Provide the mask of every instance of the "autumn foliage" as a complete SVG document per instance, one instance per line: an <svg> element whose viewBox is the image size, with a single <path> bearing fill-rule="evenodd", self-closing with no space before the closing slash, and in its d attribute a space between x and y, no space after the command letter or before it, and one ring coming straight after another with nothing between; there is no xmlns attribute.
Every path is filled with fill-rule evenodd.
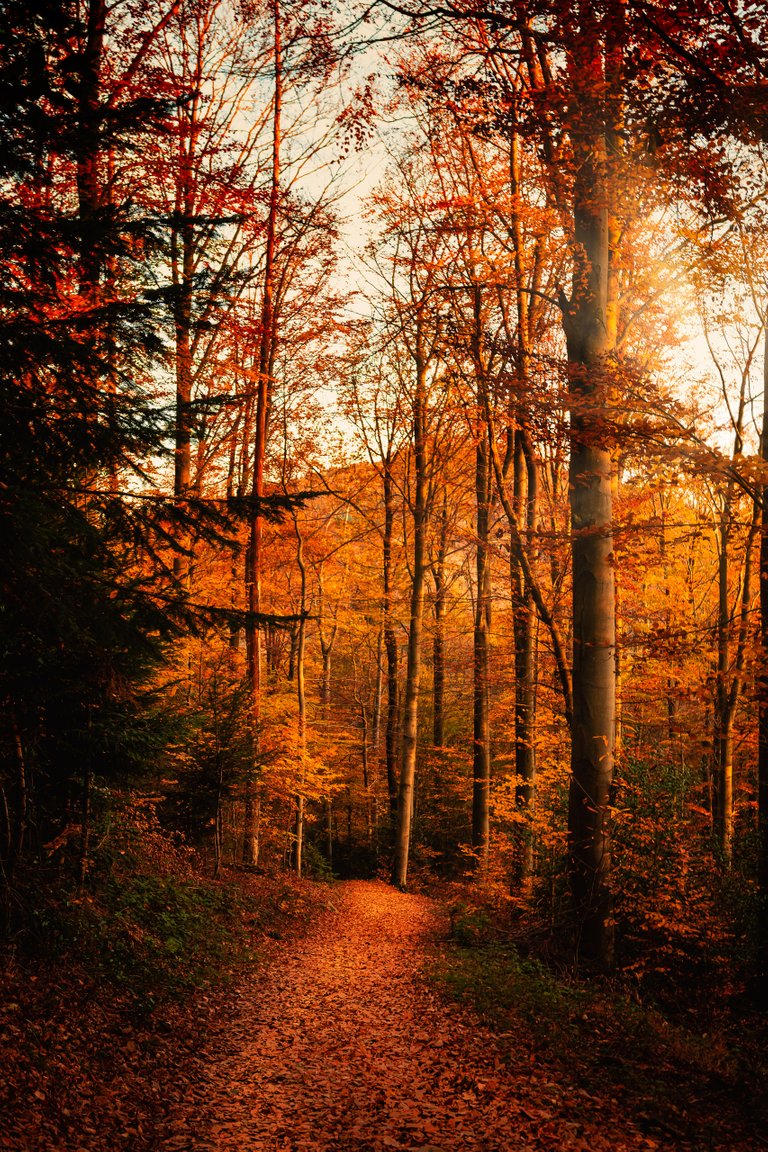
<svg viewBox="0 0 768 1152"><path fill-rule="evenodd" d="M6 4L0 36L0 252L0 448L0 846L3 928L11 951L53 948L51 935L96 937L141 904L157 927L104 946L141 989L156 965L180 981L172 943L203 929L207 909L179 878L185 866L219 880L227 873L387 879L401 889L454 883L482 942L513 939L563 969L622 974L625 986L671 1010L768 996L768 754L765 361L767 300L764 102L767 46L761 4L625 4L620 0L391 6L348 12L309 0L126 2ZM48 889L55 929L47 930L39 889Z"/></svg>

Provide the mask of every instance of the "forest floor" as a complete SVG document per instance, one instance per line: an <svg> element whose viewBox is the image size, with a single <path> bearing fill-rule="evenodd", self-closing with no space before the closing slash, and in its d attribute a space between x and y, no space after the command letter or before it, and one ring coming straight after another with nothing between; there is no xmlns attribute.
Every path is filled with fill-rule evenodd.
<svg viewBox="0 0 768 1152"><path fill-rule="evenodd" d="M20 1041L3 1065L12 1087L0 1133L2 1152L294 1152L464 1152L751 1152L768 1145L759 1124L750 1122L732 1086L716 1076L675 1071L673 1050L659 1052L655 1076L671 1078L672 1092L656 1116L653 1094L604 1071L574 1048L546 1045L513 1006L495 1026L446 996L445 968L455 961L456 945L449 942L448 912L438 900L397 891L380 882L352 881L332 885L294 884L281 889L295 909L272 927L261 921L259 957L245 967L233 989L193 996L183 1009L172 1008L132 1024L103 1005L96 1011L86 989L80 1004L64 1003L60 985L46 993L48 1017L35 1020L20 983L13 1008L27 1019L8 1039ZM245 878L245 899L264 899L263 880ZM599 1012L579 1043L594 1029L593 1049L601 1053ZM628 1066L635 1057L627 1047L618 1063ZM608 1056L617 1052L613 1035ZM647 1062L647 1048L636 1059Z"/></svg>
<svg viewBox="0 0 768 1152"><path fill-rule="evenodd" d="M177 1091L159 1147L168 1152L382 1152L392 1149L427 1152L635 1152L652 1149L755 1149L762 1144L735 1129L728 1112L698 1116L694 1131L671 1133L668 1118L654 1135L640 1129L609 1080L584 1090L573 1070L536 1052L523 1022L501 1034L488 1028L466 1007L448 1003L425 976L438 960L448 935L447 916L439 904L423 896L402 894L382 883L356 881L331 887L326 907L304 938L292 939L274 952L264 984L240 986L235 1013L201 1063L197 1079ZM636 1101L644 1127L653 1126L652 1101ZM680 1098L680 1125L691 1129Z"/></svg>

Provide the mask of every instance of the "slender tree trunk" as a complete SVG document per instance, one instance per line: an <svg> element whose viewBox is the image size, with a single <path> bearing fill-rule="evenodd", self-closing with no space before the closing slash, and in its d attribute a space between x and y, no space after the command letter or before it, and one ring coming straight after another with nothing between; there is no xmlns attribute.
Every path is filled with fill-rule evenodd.
<svg viewBox="0 0 768 1152"><path fill-rule="evenodd" d="M383 622L378 632L377 647L376 679L374 690L374 707L372 723L372 745L375 762L379 764L381 740L381 724L383 689L383 661L384 651Z"/></svg>
<svg viewBox="0 0 768 1152"><path fill-rule="evenodd" d="M433 568L434 592L434 613L435 619L433 645L433 744L435 748L442 748L445 742L444 717L445 662L444 649L445 641L446 575L445 570L447 546L447 493L444 487L438 541L438 552Z"/></svg>
<svg viewBox="0 0 768 1152"><path fill-rule="evenodd" d="M14 786L10 792L10 805L13 811L13 818L8 810L8 800L4 789L2 795L5 806L8 841L8 853L6 879L12 878L16 866L24 854L29 826L30 783L23 738L14 713L9 717L13 728L16 765Z"/></svg>
<svg viewBox="0 0 768 1152"><path fill-rule="evenodd" d="M324 610L325 598L322 566L320 566L318 581L318 592L319 604L318 621L322 666L320 700L324 726L327 739L330 731L332 655L338 631L338 624L335 620L328 636L324 630ZM328 863L332 868L333 852L333 799L330 790L326 799L327 833L327 849Z"/></svg>
<svg viewBox="0 0 768 1152"><path fill-rule="evenodd" d="M101 233L101 217L105 208L102 165L103 161L101 132L102 90L101 80L107 12L106 0L89 0L84 39L78 62L78 110L76 178L78 199L79 251L78 275L80 291L89 308L96 310L101 303L100 281L104 263L104 250L96 239ZM77 877L79 888L84 886L89 868L93 774L91 758L91 715L88 703L88 743L82 768L81 801L81 830ZM16 739L19 771L20 797L26 809L28 785L21 742L17 730ZM88 338L92 351L105 351L104 333L95 317L91 320ZM97 377L90 382L95 391L101 383ZM20 828L26 825L25 821L19 823Z"/></svg>
<svg viewBox="0 0 768 1152"><path fill-rule="evenodd" d="M515 880L523 889L527 888L533 872L533 833L531 823L535 801L536 769L535 727L536 717L535 685L536 677L536 639L534 607L531 589L524 579L521 567L512 552L511 557L513 624L515 647L515 739L516 805L522 820L517 847ZM531 445L526 452L524 432L520 428L516 434L514 498L517 516L527 529L527 546L531 548L538 518L538 469Z"/></svg>
<svg viewBox="0 0 768 1152"><path fill-rule="evenodd" d="M192 94L188 104L180 110L179 129L179 152L170 248L173 291L174 354L176 383L174 466L174 497L178 505L187 513L185 502L191 491L191 451L193 420L192 392L193 388L193 302L195 259L195 166L200 127L199 119L200 99L199 87L201 63L199 47L190 79ZM190 557L177 553L172 561L176 580L188 581L190 576ZM190 541L184 532L181 541L186 550L190 551Z"/></svg>
<svg viewBox="0 0 768 1152"><path fill-rule="evenodd" d="M384 462L383 478L384 512L383 558L383 624L387 671L387 717L385 739L386 771L390 811L393 817L397 810L397 754L399 709L398 690L398 648L392 613L392 547L394 524L394 486L392 472L392 462L388 457Z"/></svg>
<svg viewBox="0 0 768 1152"><path fill-rule="evenodd" d="M367 842L370 846L373 837L369 763L369 726L367 708L362 699L360 703L361 725L361 748L363 779L366 809L366 824Z"/></svg>
<svg viewBox="0 0 768 1152"><path fill-rule="evenodd" d="M76 177L78 199L79 249L79 289L91 308L98 305L99 284L103 261L103 252L96 241L99 234L103 192L101 166L102 153L101 134L101 74L107 11L106 0L90 0L88 5L84 40L79 57L77 78L78 88L77 160Z"/></svg>
<svg viewBox="0 0 768 1152"><path fill-rule="evenodd" d="M517 425L513 441L513 500L518 523L527 527L525 545L532 557L538 517L538 467L528 427L530 387L529 371L532 339L530 298L525 288L528 276L520 205L523 179L521 141L517 125L517 93L515 93L510 141L510 190L512 195L511 226L515 266L517 326L516 401L514 416ZM533 838L531 825L536 785L535 718L536 636L532 589L525 579L521 564L511 551L513 627L515 645L515 743L516 805L523 822L517 847L516 882L525 888L533 871Z"/></svg>
<svg viewBox="0 0 768 1152"><path fill-rule="evenodd" d="M266 240L262 318L259 353L251 496L253 501L246 558L246 599L248 610L246 633L247 677L251 695L253 746L253 769L246 783L244 826L243 863L256 864L258 859L258 820L255 782L258 771L261 712L261 582L263 555L263 521L260 504L264 497L264 470L271 390L269 375L276 340L274 302L278 207L279 203L282 96L282 44L279 0L273 0L274 24L274 60L275 70L273 116L272 173Z"/></svg>
<svg viewBox="0 0 768 1152"><path fill-rule="evenodd" d="M752 518L743 555L743 574L740 590L732 614L729 599L729 587L732 535L736 513L734 482L729 478L724 494L719 527L717 659L717 671L714 716L714 767L713 822L723 861L730 867L733 853L734 787L734 723L741 693L746 644L749 632L752 551L759 528L759 505L753 500ZM744 422L747 405L747 390L749 370L742 374L740 398L734 425L734 442L731 465L736 465L743 453ZM733 620L738 616L739 625L736 637L732 637ZM735 655L732 659L732 646L735 639Z"/></svg>
<svg viewBox="0 0 768 1152"><path fill-rule="evenodd" d="M624 687L621 636L622 606L622 594L620 566L615 561L614 568L615 632L614 661L615 695L614 760L614 774L620 773L622 760L623 719L623 691ZM613 478L612 504L615 509L620 493L620 460L616 457Z"/></svg>
<svg viewBox="0 0 768 1152"><path fill-rule="evenodd" d="M475 480L476 514L476 580L477 588L473 640L473 771L472 846L477 863L482 869L487 865L489 852L490 804L490 789L489 670L490 570L489 540L490 486L490 472L488 456L488 441L483 429L478 428Z"/></svg>
<svg viewBox="0 0 768 1152"><path fill-rule="evenodd" d="M302 877L303 865L304 825L306 766L306 711L305 656L307 580L306 565L304 559L304 541L294 513L294 521L297 538L297 562L299 569L301 582L300 615L296 660L296 673L298 716L299 760L299 778L296 799L296 813L294 859L294 866L298 877Z"/></svg>
<svg viewBox="0 0 768 1152"><path fill-rule="evenodd" d="M418 741L418 712L422 658L422 641L426 564L426 540L428 524L428 492L426 426L426 360L417 345L415 358L416 376L413 409L415 496L413 505L414 543L408 648L403 725L403 746L397 812L393 882L398 888L405 889L407 881Z"/></svg>
<svg viewBox="0 0 768 1152"><path fill-rule="evenodd" d="M322 569L319 580L320 616L319 624L322 662L321 692L320 699L325 735L329 739L331 704L331 659L337 628L335 624L328 641L324 639L323 634L322 612L323 596ZM329 867L333 866L333 798L330 789L326 798L326 815L327 855Z"/></svg>
<svg viewBox="0 0 768 1152"><path fill-rule="evenodd" d="M760 456L764 471L760 484L760 537L759 566L760 640L763 654L757 672L758 720L758 861L757 872L759 905L758 912L758 940L756 974L756 996L764 1008L768 1008L768 308L765 314L765 344L763 386L763 412L760 445Z"/></svg>
<svg viewBox="0 0 768 1152"><path fill-rule="evenodd" d="M77 877L78 887L82 890L86 882L90 866L90 856L92 812L93 773L91 755L91 739L92 715L89 709L87 728L88 746L85 752L82 774L81 817L81 830Z"/></svg>
<svg viewBox="0 0 768 1152"><path fill-rule="evenodd" d="M547 629L551 640L556 669L563 697L565 718L570 730L573 724L573 700L571 678L567 663L566 646L558 624L545 602L524 544L520 526L513 503L508 494L505 478L504 467L499 455L493 416L490 406L486 406L486 417L488 424L490 448L498 494L510 528L510 544L513 562L519 565L540 619Z"/></svg>
<svg viewBox="0 0 768 1152"><path fill-rule="evenodd" d="M730 615L728 587L731 507L730 495L727 495L719 527L717 655L717 670L714 715L714 755L713 822L718 844L726 866L731 864L733 845L733 716L729 706L730 654Z"/></svg>
<svg viewBox="0 0 768 1152"><path fill-rule="evenodd" d="M332 655L338 628L335 623L329 638L320 637L322 661L321 694L321 704L323 708L324 717L330 718Z"/></svg>

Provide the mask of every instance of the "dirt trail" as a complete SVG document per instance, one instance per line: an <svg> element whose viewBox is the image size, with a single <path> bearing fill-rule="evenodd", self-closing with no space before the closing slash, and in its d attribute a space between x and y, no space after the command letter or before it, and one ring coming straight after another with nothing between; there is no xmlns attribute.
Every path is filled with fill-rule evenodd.
<svg viewBox="0 0 768 1152"><path fill-rule="evenodd" d="M589 1148L591 1152L633 1152L659 1147L626 1124L619 1133L596 1108L586 1130L583 1117L590 1114L589 1100L579 1099L575 1110L577 1090L552 1081L552 1073L537 1068L524 1050L511 1060L468 1012L446 1005L419 980L419 969L444 925L437 907L425 897L401 894L381 883L349 882L330 890L328 911L302 941L281 943L262 982L239 990L235 1021L204 1065L200 1082L179 1088L179 1097L173 1104L161 1152L439 1152L569 1152Z"/></svg>

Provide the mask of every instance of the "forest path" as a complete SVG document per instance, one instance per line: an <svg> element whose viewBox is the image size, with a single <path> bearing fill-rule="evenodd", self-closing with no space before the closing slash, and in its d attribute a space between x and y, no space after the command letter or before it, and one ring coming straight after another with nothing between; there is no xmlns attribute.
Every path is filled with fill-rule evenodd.
<svg viewBox="0 0 768 1152"><path fill-rule="evenodd" d="M165 1152L521 1152L632 1151L659 1147L625 1122L621 1131L597 1107L585 1126L590 1104L576 1088L555 1082L551 1071L539 1068L524 1049L510 1057L469 1012L444 1003L418 975L446 928L443 911L429 898L399 892L382 883L354 881L329 889L329 906L303 939L280 942L260 982L239 988L235 1017L203 1065L199 1082L179 1085L160 1148Z"/></svg>

